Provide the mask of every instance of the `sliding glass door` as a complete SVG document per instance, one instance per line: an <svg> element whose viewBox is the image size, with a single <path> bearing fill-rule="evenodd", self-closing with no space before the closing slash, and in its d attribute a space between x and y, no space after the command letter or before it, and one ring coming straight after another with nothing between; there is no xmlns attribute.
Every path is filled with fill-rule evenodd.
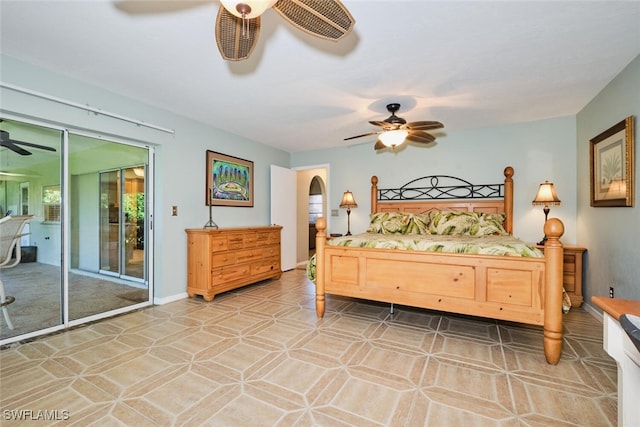
<svg viewBox="0 0 640 427"><path fill-rule="evenodd" d="M100 269L103 273L138 281L143 282L145 278L145 168L143 164L137 166L102 172L100 174Z"/></svg>
<svg viewBox="0 0 640 427"><path fill-rule="evenodd" d="M148 198L147 172L151 156L149 148L72 133L69 137L70 156L69 160L71 223L71 261L69 271L69 318L73 320L102 313L134 307L150 302L151 296L148 277L149 248L147 244L149 210L146 202ZM82 281L83 286L74 286L75 280Z"/></svg>
<svg viewBox="0 0 640 427"><path fill-rule="evenodd" d="M152 257L153 235L150 228L153 202L151 172L153 168L153 148L122 140L108 139L88 133L52 128L39 123L4 117L0 121L0 128L3 132L3 143L0 148L0 217L8 214L29 216L27 235L22 238L21 262L10 268L0 268L0 278L7 294L16 299L5 307L13 327L0 314L0 345L150 305L152 298L152 275L149 261ZM28 144L4 143L8 139ZM4 228L0 225L4 241Z"/></svg>

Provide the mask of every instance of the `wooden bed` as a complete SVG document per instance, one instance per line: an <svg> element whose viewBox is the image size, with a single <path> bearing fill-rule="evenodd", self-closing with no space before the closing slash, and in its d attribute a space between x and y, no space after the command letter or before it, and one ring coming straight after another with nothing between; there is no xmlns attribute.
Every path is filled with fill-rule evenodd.
<svg viewBox="0 0 640 427"><path fill-rule="evenodd" d="M318 317L324 317L326 303L325 294L339 295L462 314L544 326L543 343L546 360L550 364L558 364L562 349L562 299L563 249L559 240L564 232L563 222L554 218L548 220L543 228L547 237L543 258L461 254L331 246L326 244L326 220L320 217L316 224L316 309ZM372 212L401 212L424 213L435 209L497 213L505 213L504 229L513 234L513 167L505 167L503 184L475 186L464 181L464 185L438 186L440 176L430 178L428 187L411 187L415 180L398 189L378 189L378 177L372 176L371 199Z"/></svg>

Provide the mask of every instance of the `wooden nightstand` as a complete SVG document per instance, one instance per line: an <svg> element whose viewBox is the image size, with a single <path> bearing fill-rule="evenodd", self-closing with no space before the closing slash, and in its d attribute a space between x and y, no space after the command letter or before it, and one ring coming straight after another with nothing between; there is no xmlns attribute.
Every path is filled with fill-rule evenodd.
<svg viewBox="0 0 640 427"><path fill-rule="evenodd" d="M583 302L582 286L583 266L583 255L587 249L582 247L563 245L564 254L563 261L563 286L569 297L573 307L580 307ZM535 246L544 252L544 246L537 245Z"/></svg>

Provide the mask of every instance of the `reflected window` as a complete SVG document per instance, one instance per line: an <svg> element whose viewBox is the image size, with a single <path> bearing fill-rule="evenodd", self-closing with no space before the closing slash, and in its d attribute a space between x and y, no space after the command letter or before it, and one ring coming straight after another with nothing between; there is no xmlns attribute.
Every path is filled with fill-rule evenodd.
<svg viewBox="0 0 640 427"><path fill-rule="evenodd" d="M44 213L44 222L61 222L61 191L60 186L44 186L43 189L43 196L42 201Z"/></svg>

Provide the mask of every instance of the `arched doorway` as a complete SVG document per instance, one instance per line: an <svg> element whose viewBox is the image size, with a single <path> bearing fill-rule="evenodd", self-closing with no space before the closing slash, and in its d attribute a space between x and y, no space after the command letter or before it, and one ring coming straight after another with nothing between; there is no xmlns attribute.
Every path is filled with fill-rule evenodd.
<svg viewBox="0 0 640 427"><path fill-rule="evenodd" d="M324 183L319 176L314 176L309 186L309 200L308 204L309 220L309 232L308 234L309 238L308 247L310 256L315 252L316 222L317 219L324 216L325 196L323 189L324 189Z"/></svg>

